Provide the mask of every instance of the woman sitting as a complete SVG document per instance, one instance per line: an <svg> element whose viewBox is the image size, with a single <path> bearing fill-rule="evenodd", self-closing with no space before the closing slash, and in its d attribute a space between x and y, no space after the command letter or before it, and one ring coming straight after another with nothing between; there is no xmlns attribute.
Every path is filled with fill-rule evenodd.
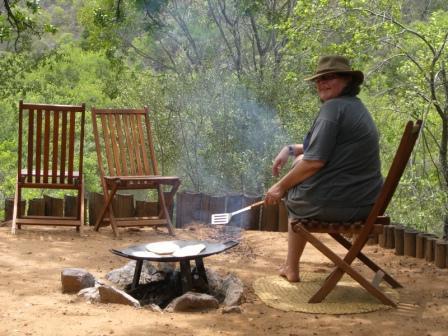
<svg viewBox="0 0 448 336"><path fill-rule="evenodd" d="M289 220L307 218L335 222L348 222L362 220L367 217L383 183L380 169L379 140L377 128L368 110L357 96L364 78L363 72L351 69L347 58L340 56L325 56L320 59L315 73L312 77L305 79L315 83L318 95L322 103L318 114L303 143L285 146L275 158L272 169L274 176L278 176L281 169L291 156L295 158L291 170L266 191L265 204L276 204L286 194L286 204ZM289 224L287 260L279 273L291 282L301 281L299 263L307 241L292 230Z"/></svg>

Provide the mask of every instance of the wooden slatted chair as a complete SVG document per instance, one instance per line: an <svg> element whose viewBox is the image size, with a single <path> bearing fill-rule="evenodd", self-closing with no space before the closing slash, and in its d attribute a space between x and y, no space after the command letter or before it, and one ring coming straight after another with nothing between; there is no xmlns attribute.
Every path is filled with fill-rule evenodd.
<svg viewBox="0 0 448 336"><path fill-rule="evenodd" d="M379 284L383 279L393 288L403 287L384 270L361 252L370 235L383 232L383 226L391 221L384 213L393 195L409 159L421 128L422 121L418 120L415 124L411 120L407 123L400 143L381 191L370 213L364 222L350 223L330 223L299 219L291 222L293 231L299 234L333 262L337 266L326 279L319 290L310 298L309 303L320 303L332 291L345 273L349 275L382 303L396 307L396 303L383 293L379 288ZM342 259L316 237L313 233L327 233L348 250L347 255ZM350 266L355 257L376 273L371 283L357 271ZM347 233L356 234L353 244L342 235Z"/></svg>
<svg viewBox="0 0 448 336"><path fill-rule="evenodd" d="M151 126L147 107L140 109L92 109L92 120L101 182L105 198L104 205L95 224L95 230L99 230L102 222L107 221L106 214L116 237L119 233L117 227L146 226L165 226L170 234L174 234L168 209L171 205L175 194L180 184L180 179L175 176L161 176L158 169L151 130ZM157 216L119 218L115 217L112 205L112 201L118 190L134 190L137 189L153 189L157 191L159 211ZM164 192L164 188L170 189Z"/></svg>
<svg viewBox="0 0 448 336"><path fill-rule="evenodd" d="M19 106L18 151L17 179L12 222L12 233L16 234L16 228L20 229L22 225L46 225L75 226L78 232L84 224L84 185L82 169L83 165L83 156L85 109L84 104L78 106L70 105L31 104L20 101ZM23 188L77 190L77 207L76 216L72 217L42 216L27 216L23 214L20 206Z"/></svg>

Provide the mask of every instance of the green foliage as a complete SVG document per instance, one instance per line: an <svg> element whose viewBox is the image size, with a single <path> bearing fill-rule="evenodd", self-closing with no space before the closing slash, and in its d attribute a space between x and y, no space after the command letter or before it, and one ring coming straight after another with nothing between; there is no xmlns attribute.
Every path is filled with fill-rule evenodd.
<svg viewBox="0 0 448 336"><path fill-rule="evenodd" d="M9 42L13 42L13 48L16 50L24 50L30 47L33 36L41 36L45 33L54 33L58 30L54 25L41 19L42 11L38 1L18 0L2 0L3 4L4 10L0 11L0 44L6 43L9 49Z"/></svg>
<svg viewBox="0 0 448 336"><path fill-rule="evenodd" d="M364 71L366 78L361 97L374 116L381 134L381 150L384 174L388 169L405 121L411 118L424 118L425 129L389 210L393 220L441 234L441 220L446 213L447 183L443 170L443 112L447 111L446 85L448 13L444 1L388 0L312 0L282 1L282 6L273 6L273 2L208 0L181 1L145 0L124 1L108 0L47 0L43 1L10 1L18 23L12 26L4 11L0 15L0 112L4 122L0 126L0 200L12 195L15 177L17 104L19 99L34 102L73 104L86 103L88 107L149 107L160 169L163 174L181 176L183 189L214 193L231 191L261 194L274 182L270 172L272 160L284 143L301 143L320 106L312 85L303 81L313 70L320 55L338 53L348 56L352 61L353 67ZM89 113L87 120L84 167L88 191L99 191L97 167Z"/></svg>

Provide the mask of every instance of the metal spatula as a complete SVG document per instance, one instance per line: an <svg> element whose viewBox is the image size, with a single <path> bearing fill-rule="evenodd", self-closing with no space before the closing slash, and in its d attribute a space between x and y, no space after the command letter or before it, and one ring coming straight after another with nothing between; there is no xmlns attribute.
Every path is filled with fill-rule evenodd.
<svg viewBox="0 0 448 336"><path fill-rule="evenodd" d="M228 224L233 216L238 214L249 210L254 207L262 205L264 203L264 199L251 205L231 213L212 214L211 220L211 224L214 225L223 225Z"/></svg>

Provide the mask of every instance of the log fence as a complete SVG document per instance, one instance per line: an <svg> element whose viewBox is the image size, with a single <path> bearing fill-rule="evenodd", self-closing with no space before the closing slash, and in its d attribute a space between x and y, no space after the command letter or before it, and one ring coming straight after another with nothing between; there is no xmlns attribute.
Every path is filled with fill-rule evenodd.
<svg viewBox="0 0 448 336"><path fill-rule="evenodd" d="M394 223L390 225L384 225L382 234L369 238L370 245L377 244L384 248L393 250L397 256L419 258L432 263L439 268L448 268L448 240L439 239L436 235L419 231L399 224ZM172 217L175 212L174 221L178 229L193 223L210 224L212 214L221 213L230 213L250 205L262 199L262 196L231 193L224 195L215 195L187 191L177 192L175 201L169 210ZM248 211L235 216L227 226L249 230L272 231L286 232L288 228L287 210L283 201L276 205L255 207ZM68 194L61 199L45 195L41 198L36 198L21 202L21 211L29 215L50 216L64 216L71 217L75 215L77 207L77 198ZM146 216L153 216L159 212L158 202L135 200L133 195L127 194L118 194L112 203L117 217ZM94 225L98 215L104 203L104 198L102 194L94 192L90 192L85 200L86 224ZM4 205L5 222L12 219L13 205L13 199L7 198Z"/></svg>

